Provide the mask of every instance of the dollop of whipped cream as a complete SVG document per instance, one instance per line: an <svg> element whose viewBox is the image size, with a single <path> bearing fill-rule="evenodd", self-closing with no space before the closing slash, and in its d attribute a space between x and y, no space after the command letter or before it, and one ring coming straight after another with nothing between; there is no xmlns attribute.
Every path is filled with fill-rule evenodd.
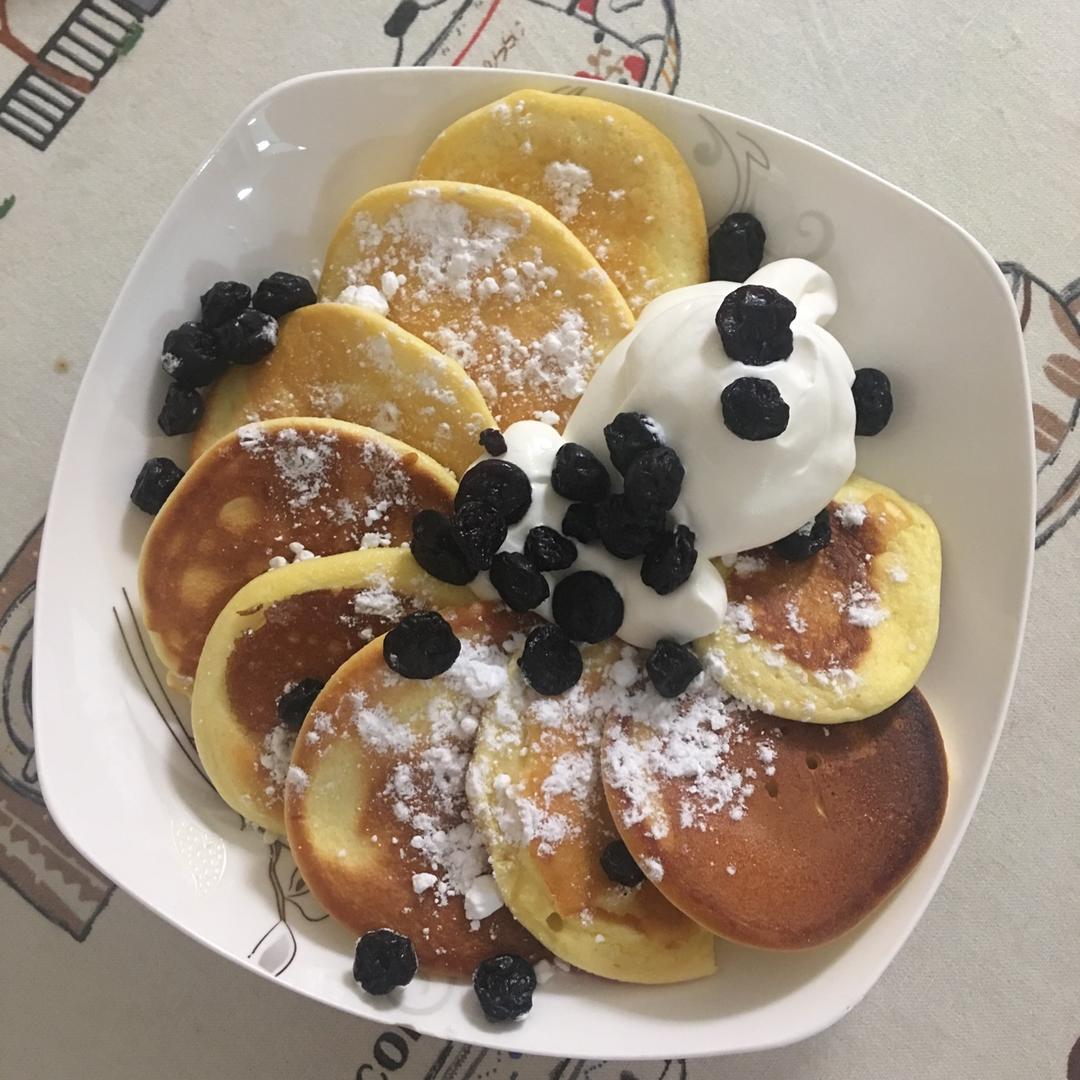
<svg viewBox="0 0 1080 1080"><path fill-rule="evenodd" d="M724 579L705 557L700 556L688 581L671 593L662 597L640 579L641 559L621 560L612 555L597 541L587 545L575 540L579 556L567 570L545 573L551 591L559 580L575 572L589 570L608 576L624 601L624 620L618 632L619 639L642 648L652 648L662 637L684 642L709 634L719 626L728 603ZM556 494L549 481L556 453L565 440L552 426L538 421L520 421L509 426L504 433L508 449L504 457L526 472L532 487L532 503L522 519L510 527L501 551L522 552L527 534L532 527L543 524L558 530L570 502ZM485 571L472 580L472 588L481 599L495 600L499 598ZM537 610L537 614L553 622L550 596ZM608 460L601 430L601 460ZM614 412L600 426L609 422Z"/></svg>
<svg viewBox="0 0 1080 1080"><path fill-rule="evenodd" d="M728 556L768 544L798 529L824 508L853 471L855 463L855 411L851 390L855 371L842 345L823 327L836 312L836 290L831 276L811 261L791 258L764 265L744 283L770 286L796 305L791 357L760 367L733 361L725 352L714 320L722 299L740 283L717 281L675 290L656 298L643 310L637 324L601 364L567 424L565 439L585 446L609 463L602 430L619 412L636 411L650 416L663 430L665 443L677 451L687 471L680 498L671 515L696 533L700 567L709 558ZM776 438L754 442L737 437L724 425L719 397L726 386L741 376L772 379L791 410L787 429ZM681 588L665 599L679 605L687 593ZM632 599L624 593L629 620L634 619Z"/></svg>

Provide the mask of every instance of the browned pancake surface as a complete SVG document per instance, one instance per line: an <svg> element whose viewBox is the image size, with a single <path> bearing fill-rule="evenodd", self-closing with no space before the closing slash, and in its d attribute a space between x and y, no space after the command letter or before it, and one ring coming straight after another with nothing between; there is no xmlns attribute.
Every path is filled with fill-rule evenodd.
<svg viewBox="0 0 1080 1080"><path fill-rule="evenodd" d="M312 709L296 744L290 783L286 786L286 824L290 846L305 881L329 913L356 934L391 926L412 938L422 967L427 971L468 977L483 958L509 951L537 960L545 951L515 920L504 906L473 926L447 863L431 856L432 835L439 832L460 837L457 847L478 851L486 868L486 857L479 836L473 833L465 797L465 774L476 727L459 722L479 712L481 704L453 683L453 673L430 680L404 680L385 667L380 638L356 654L334 675ZM509 663L509 653L501 646L534 623L495 606L481 603L443 612L465 645L490 647ZM413 875L432 874L437 881L418 893Z"/></svg>
<svg viewBox="0 0 1080 1080"><path fill-rule="evenodd" d="M915 689L882 714L864 721L828 728L701 705L700 694L691 693L682 709L696 721L676 734L654 719L614 716L605 733L604 780L614 819L635 858L660 868L652 880L671 902L716 934L743 944L776 949L802 948L824 943L854 926L888 896L917 864L938 830L945 807L948 783L944 748L933 713L920 693ZM681 763L679 776L665 762Z"/></svg>

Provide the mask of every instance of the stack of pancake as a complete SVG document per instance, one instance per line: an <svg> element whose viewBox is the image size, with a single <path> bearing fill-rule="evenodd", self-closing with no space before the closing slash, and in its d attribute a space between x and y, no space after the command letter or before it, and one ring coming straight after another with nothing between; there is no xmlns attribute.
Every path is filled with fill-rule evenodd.
<svg viewBox="0 0 1080 1080"><path fill-rule="evenodd" d="M313 895L353 934L387 925L411 937L425 971L466 977L484 957L510 951L534 960L548 954L607 978L661 984L713 972L715 936L772 949L814 946L850 929L904 879L935 836L948 790L944 751L934 716L914 685L934 648L941 556L936 530L924 511L883 486L854 476L832 503L834 543L803 563L787 563L762 549L723 567L732 604L724 627L697 645L706 673L679 699L662 700L644 678L644 654L615 640L586 649L583 680L559 698L541 698L525 684L514 660L535 617L517 615L423 572L406 548L416 512L451 509L459 477L478 455L480 432L527 418L562 426L596 367L652 297L707 278L706 224L693 176L669 140L634 112L591 98L522 91L464 117L436 138L410 181L369 191L348 210L328 249L318 303L284 316L276 348L261 364L231 368L213 387L193 442L191 466L149 529L139 566L143 617L172 684L190 692L197 749L217 790L242 816L287 839ZM404 680L385 665L381 638L408 613L440 610L463 644L458 662L434 680ZM284 705L306 686L314 703L298 717ZM621 854L637 876L611 875L606 861Z"/></svg>

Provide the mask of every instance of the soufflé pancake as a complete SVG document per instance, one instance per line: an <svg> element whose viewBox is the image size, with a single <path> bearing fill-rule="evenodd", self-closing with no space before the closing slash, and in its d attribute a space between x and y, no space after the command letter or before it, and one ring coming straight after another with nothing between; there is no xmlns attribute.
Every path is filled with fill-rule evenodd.
<svg viewBox="0 0 1080 1080"><path fill-rule="evenodd" d="M715 971L713 936L673 907L630 863L631 875L608 876L612 845L622 846L605 802L600 777L601 711L590 708L592 686L607 679L610 665L619 659L619 647L609 643L587 649L586 671L573 691L557 699L542 698L524 684L519 672L512 669L505 689L487 703L468 775L469 804L487 845L496 882L513 915L559 958L587 972L622 981L662 984L697 978Z"/></svg>
<svg viewBox="0 0 1080 1080"><path fill-rule="evenodd" d="M452 474L432 459L405 444L365 427L331 419L290 418L252 423L221 439L192 465L152 524L142 548L139 575L144 620L157 652L179 686L190 686L205 638L222 607L240 587L267 569L273 559L283 562L307 552L321 556L353 550L369 542L382 547L409 540L413 516L424 507L449 508L457 485Z"/></svg>
<svg viewBox="0 0 1080 1080"><path fill-rule="evenodd" d="M398 548L363 550L299 562L267 572L252 580L224 605L204 644L192 693L192 725L199 755L213 784L226 802L245 818L278 835L284 835L284 783L298 729L319 689L349 657L412 611L469 603L469 590L437 581L422 571L406 550Z"/></svg>
<svg viewBox="0 0 1080 1080"><path fill-rule="evenodd" d="M299 735L286 787L286 821L289 844L306 883L325 909L357 935L386 926L409 936L426 970L468 977L482 959L510 951L535 960L545 952L503 905L492 880L482 839L470 820L465 793L465 775L483 701L504 685L510 654L503 646L531 624L533 619L495 610L495 605L476 604L443 612L462 644L459 659L446 673L426 681L403 678L386 666L383 639L376 639L343 665L316 700Z"/></svg>

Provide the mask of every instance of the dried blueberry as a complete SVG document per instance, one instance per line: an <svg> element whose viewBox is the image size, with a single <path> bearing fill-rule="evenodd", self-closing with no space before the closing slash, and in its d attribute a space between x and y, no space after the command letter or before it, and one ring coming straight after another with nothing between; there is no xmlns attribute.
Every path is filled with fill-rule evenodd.
<svg viewBox="0 0 1080 1080"><path fill-rule="evenodd" d="M158 426L164 434L171 436L193 432L202 413L203 403L198 390L186 388L173 382L168 388L164 402L157 418Z"/></svg>
<svg viewBox="0 0 1080 1080"><path fill-rule="evenodd" d="M245 284L234 281L219 281L203 294L200 299L203 326L208 330L212 330L236 318L250 305L252 296L250 288Z"/></svg>
<svg viewBox="0 0 1080 1080"><path fill-rule="evenodd" d="M412 942L408 937L390 929L385 928L366 932L356 943L353 966L353 977L368 994L383 995L398 987L407 985L415 976L417 969L417 958Z"/></svg>
<svg viewBox="0 0 1080 1080"><path fill-rule="evenodd" d="M462 477L455 499L455 509L460 509L467 501L480 500L490 503L501 513L508 524L513 524L522 518L530 506L532 494L530 482L525 472L512 462L498 458L489 458L474 464Z"/></svg>
<svg viewBox="0 0 1080 1080"><path fill-rule="evenodd" d="M629 888L635 887L645 880L645 875L633 858L624 842L620 840L614 840L605 847L600 857L600 864L606 875L611 881Z"/></svg>
<svg viewBox="0 0 1080 1080"><path fill-rule="evenodd" d="M149 514L156 514L162 507L185 473L169 458L159 457L150 459L142 466L130 494L131 501L138 508Z"/></svg>
<svg viewBox="0 0 1080 1080"><path fill-rule="evenodd" d="M610 475L601 461L587 448L575 443L565 443L557 451L551 475L552 486L557 493L568 500L591 503L601 501L610 492Z"/></svg>
<svg viewBox="0 0 1080 1080"><path fill-rule="evenodd" d="M253 364L264 358L276 346L278 325L274 317L254 309L248 309L232 320L224 324L215 331L215 339L219 355L228 363L239 365Z"/></svg>
<svg viewBox="0 0 1080 1080"><path fill-rule="evenodd" d="M577 557L577 549L574 543L549 526L539 525L532 528L527 535L524 546L524 553L531 563L540 571L550 571L566 569L573 564Z"/></svg>
<svg viewBox="0 0 1080 1080"><path fill-rule="evenodd" d="M473 987L485 1016L490 1022L500 1022L518 1019L527 1014L532 1006L532 996L538 982L533 968L523 957L513 954L504 954L483 960L474 971Z"/></svg>
<svg viewBox="0 0 1080 1080"><path fill-rule="evenodd" d="M626 500L633 510L640 514L662 514L673 507L678 498L685 475L685 471L677 453L669 447L659 446L644 451L635 457L625 474L624 493Z"/></svg>
<svg viewBox="0 0 1080 1080"><path fill-rule="evenodd" d="M624 613L624 600L608 577L591 571L580 571L569 575L556 585L552 598L552 616L556 624L573 640L596 643L614 636L622 624Z"/></svg>
<svg viewBox="0 0 1080 1080"><path fill-rule="evenodd" d="M478 441L485 451L492 456L503 456L507 451L507 444L502 432L495 428L487 428L482 431Z"/></svg>
<svg viewBox="0 0 1080 1080"><path fill-rule="evenodd" d="M189 388L201 387L209 384L224 370L226 363L219 356L214 337L197 322L186 322L166 335L162 346L161 366L166 373L180 385Z"/></svg>
<svg viewBox="0 0 1080 1080"><path fill-rule="evenodd" d="M561 694L577 683L583 671L583 662L578 648L562 629L555 625L546 623L533 629L528 635L519 662L519 666L528 684L539 693L548 696Z"/></svg>
<svg viewBox="0 0 1080 1080"><path fill-rule="evenodd" d="M491 583L505 604L512 610L518 612L529 611L543 602L549 596L549 586L542 573L521 552L501 552L492 559L490 571Z"/></svg>
<svg viewBox="0 0 1080 1080"><path fill-rule="evenodd" d="M667 639L660 639L646 660L646 668L650 679L655 689L662 697L673 698L682 693L702 670L702 665L697 656L690 647Z"/></svg>
<svg viewBox="0 0 1080 1080"><path fill-rule="evenodd" d="M890 380L885 373L877 369L868 367L856 370L852 390L856 412L855 434L862 436L873 436L881 432L888 423L893 411L893 403Z"/></svg>
<svg viewBox="0 0 1080 1080"><path fill-rule="evenodd" d="M725 352L733 360L752 365L763 365L788 358L793 350L791 324L796 314L795 304L775 290L763 285L743 285L729 293L722 302L717 312L716 322Z"/></svg>
<svg viewBox="0 0 1080 1080"><path fill-rule="evenodd" d="M721 406L724 423L733 434L740 438L753 441L759 441L777 437L786 430L789 418L789 408L773 381L767 378L741 377L730 383L721 393Z"/></svg>
<svg viewBox="0 0 1080 1080"><path fill-rule="evenodd" d="M600 538L607 551L621 559L630 559L644 554L659 537L664 529L664 514L641 514L632 508L624 495L616 494L610 496L597 506L596 523Z"/></svg>
<svg viewBox="0 0 1080 1080"><path fill-rule="evenodd" d="M709 237L709 271L711 280L743 282L760 267L763 256L766 234L761 222L753 215L748 213L733 213L728 215Z"/></svg>
<svg viewBox="0 0 1080 1080"><path fill-rule="evenodd" d="M596 518L596 508L595 504L579 503L573 503L566 510L561 525L561 531L565 535L586 544L594 542L599 536Z"/></svg>
<svg viewBox="0 0 1080 1080"><path fill-rule="evenodd" d="M294 731L299 731L313 703L325 685L325 681L315 678L305 678L289 687L277 700L277 717L279 722Z"/></svg>
<svg viewBox="0 0 1080 1080"><path fill-rule="evenodd" d="M499 511L489 503L478 500L464 504L451 515L451 525L453 533L471 568L476 571L489 569L494 556L506 539L507 525Z"/></svg>
<svg viewBox="0 0 1080 1080"><path fill-rule="evenodd" d="M413 518L412 527L411 552L416 562L433 577L450 584L463 585L471 581L476 574L458 540L448 515L431 509L424 509Z"/></svg>
<svg viewBox="0 0 1080 1080"><path fill-rule="evenodd" d="M252 302L253 306L260 311L277 318L298 308L314 304L316 300L316 294L308 279L286 272L279 271L272 274L261 282L256 289Z"/></svg>
<svg viewBox="0 0 1080 1080"><path fill-rule="evenodd" d="M640 574L642 582L662 596L669 594L687 581L695 566L697 557L695 533L685 525L679 524L672 530L664 532L648 549L642 563Z"/></svg>
<svg viewBox="0 0 1080 1080"><path fill-rule="evenodd" d="M773 543L772 548L780 557L791 562L804 560L825 548L831 542L831 526L828 508L819 512L812 521L806 523L798 529Z"/></svg>
<svg viewBox="0 0 1080 1080"><path fill-rule="evenodd" d="M604 436L613 465L620 473L625 474L633 459L642 451L662 444L662 433L654 421L643 414L634 412L626 412L618 414L613 421L604 428Z"/></svg>
<svg viewBox="0 0 1080 1080"><path fill-rule="evenodd" d="M446 620L436 611L421 611L407 615L385 635L383 645L384 660L389 667L402 676L412 679L429 679L443 673L451 667L460 653L461 643Z"/></svg>

